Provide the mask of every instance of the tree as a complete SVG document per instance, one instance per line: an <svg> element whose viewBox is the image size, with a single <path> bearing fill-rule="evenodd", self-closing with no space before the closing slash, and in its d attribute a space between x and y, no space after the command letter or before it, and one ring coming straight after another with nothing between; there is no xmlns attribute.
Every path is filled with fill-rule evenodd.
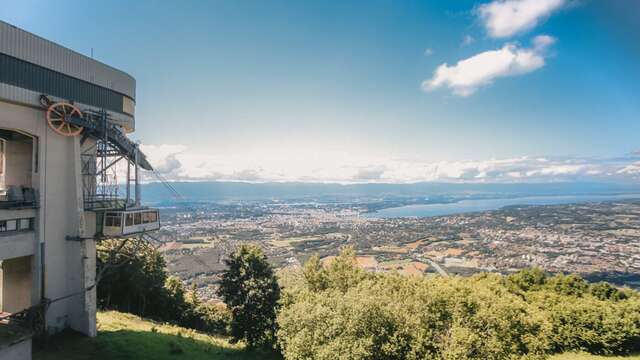
<svg viewBox="0 0 640 360"><path fill-rule="evenodd" d="M557 293L563 295L580 297L587 292L589 286L586 281L579 276L575 274L564 275L562 274L558 274L550 279L547 283L548 286Z"/></svg>
<svg viewBox="0 0 640 360"><path fill-rule="evenodd" d="M345 292L350 288L355 286L370 276L357 265L356 252L352 246L348 246L340 250L339 255L332 260L326 267L322 269L325 273L325 277L327 280L329 287L335 289Z"/></svg>
<svg viewBox="0 0 640 360"><path fill-rule="evenodd" d="M304 278L314 284L304 284L301 291L284 290L292 293L292 300L283 304L278 315L278 344L286 360L318 359L381 360L404 359L539 359L544 357L550 346L548 338L544 336L551 327L538 309L529 305L522 297L510 292L498 275L490 274L469 278L428 278L406 277L396 274L381 274L365 276L355 265L353 249L345 249L332 263L319 267L315 259L304 268Z"/></svg>
<svg viewBox="0 0 640 360"><path fill-rule="evenodd" d="M370 274L358 267L356 257L356 252L353 247L347 246L340 251L339 255L331 259L323 264L317 255L312 256L305 264L303 268L303 275L306 283L310 290L315 291L322 291L330 288L345 292L350 288L355 286L364 280L369 278Z"/></svg>
<svg viewBox="0 0 640 360"><path fill-rule="evenodd" d="M600 300L614 300L614 301L627 299L625 293L619 290L613 286L606 282L599 282L591 285L589 290L592 295Z"/></svg>
<svg viewBox="0 0 640 360"><path fill-rule="evenodd" d="M188 309L188 304L185 303L185 291L184 286L181 280L174 276L169 276L166 280L164 286L166 295L164 301L161 302L165 303L163 320L182 323L184 325L181 319L183 319L185 313Z"/></svg>
<svg viewBox="0 0 640 360"><path fill-rule="evenodd" d="M172 323L193 329L220 334L227 334L230 315L226 308L205 303L198 297L195 282L190 291L186 291L182 281L174 276L167 277L164 258L157 250L145 242L128 240L105 240L100 243L98 257L100 282L98 286L98 303L101 308L113 309Z"/></svg>
<svg viewBox="0 0 640 360"><path fill-rule="evenodd" d="M268 346L275 344L276 319L277 304L280 297L280 289L273 271L261 249L254 246L242 245L225 262L228 268L222 275L218 295L222 297L232 314L231 327L231 336L236 340L244 340L249 347Z"/></svg>
<svg viewBox="0 0 640 360"><path fill-rule="evenodd" d="M309 289L313 291L318 291L325 290L328 286L328 280L319 257L317 255L313 255L304 265L303 270L303 276Z"/></svg>
<svg viewBox="0 0 640 360"><path fill-rule="evenodd" d="M195 307L199 306L201 303L197 293L197 286L195 282L193 282L191 288L190 292L188 293L188 297L187 301L190 303Z"/></svg>
<svg viewBox="0 0 640 360"><path fill-rule="evenodd" d="M167 277L164 258L156 249L144 242L129 240L104 240L99 244L97 261L99 266L100 282L97 288L99 307L134 313L138 315L156 318L162 317L165 309L166 292L164 286Z"/></svg>
<svg viewBox="0 0 640 360"><path fill-rule="evenodd" d="M507 284L513 285L522 291L527 291L531 290L538 289L547 282L547 278L544 272L539 268L530 268L521 270L507 277Z"/></svg>

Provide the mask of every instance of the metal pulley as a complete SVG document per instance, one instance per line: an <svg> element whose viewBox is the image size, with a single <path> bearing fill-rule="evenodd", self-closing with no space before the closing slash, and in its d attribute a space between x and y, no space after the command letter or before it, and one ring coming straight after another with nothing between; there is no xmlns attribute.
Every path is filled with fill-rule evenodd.
<svg viewBox="0 0 640 360"><path fill-rule="evenodd" d="M49 126L52 130L61 135L70 137L79 135L83 131L83 127L75 124L70 121L70 117L82 117L82 112L74 105L64 102L58 102L49 105L46 111L46 119Z"/></svg>

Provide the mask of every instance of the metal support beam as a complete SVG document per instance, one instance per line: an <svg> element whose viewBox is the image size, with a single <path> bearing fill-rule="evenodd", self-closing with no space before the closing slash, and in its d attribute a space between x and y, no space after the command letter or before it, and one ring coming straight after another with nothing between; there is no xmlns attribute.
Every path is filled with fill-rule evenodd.
<svg viewBox="0 0 640 360"><path fill-rule="evenodd" d="M96 175L100 175L103 173L108 169L117 163L125 157L124 154L117 159L112 162L103 168L99 171L98 171Z"/></svg>
<svg viewBox="0 0 640 360"><path fill-rule="evenodd" d="M130 201L130 190L131 174L130 176L131 170L131 163L127 158L127 172L126 177L127 175L126 186L126 195L125 208L129 205Z"/></svg>
<svg viewBox="0 0 640 360"><path fill-rule="evenodd" d="M94 240L94 238L92 237L71 236L66 236L65 239L65 240L69 241L80 242L88 240Z"/></svg>
<svg viewBox="0 0 640 360"><path fill-rule="evenodd" d="M135 157L135 206L140 208L141 204L141 191L139 181L139 166L138 162L139 156L139 152L137 146L136 146L134 159Z"/></svg>

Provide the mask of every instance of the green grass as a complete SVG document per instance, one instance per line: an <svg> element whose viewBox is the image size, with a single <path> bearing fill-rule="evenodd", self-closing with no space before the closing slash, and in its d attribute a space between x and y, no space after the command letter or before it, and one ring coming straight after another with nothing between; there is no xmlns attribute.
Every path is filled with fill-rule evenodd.
<svg viewBox="0 0 640 360"><path fill-rule="evenodd" d="M107 360L146 359L161 360L170 359L208 360L215 359L243 360L248 359L278 359L276 355L249 351L242 344L230 344L226 338L213 336L176 326L152 322L133 315L110 311L98 313L98 336L92 339L73 333L65 333L49 338L41 348L36 348L33 356L34 360L51 360L55 359L76 360Z"/></svg>

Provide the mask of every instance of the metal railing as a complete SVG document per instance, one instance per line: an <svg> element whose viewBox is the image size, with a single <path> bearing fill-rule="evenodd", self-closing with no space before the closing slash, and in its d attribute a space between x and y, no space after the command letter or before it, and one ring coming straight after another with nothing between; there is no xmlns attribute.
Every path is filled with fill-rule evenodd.
<svg viewBox="0 0 640 360"><path fill-rule="evenodd" d="M36 190L29 187L15 186L8 189L0 192L0 209L13 209L30 208L34 208L38 207L38 194Z"/></svg>

